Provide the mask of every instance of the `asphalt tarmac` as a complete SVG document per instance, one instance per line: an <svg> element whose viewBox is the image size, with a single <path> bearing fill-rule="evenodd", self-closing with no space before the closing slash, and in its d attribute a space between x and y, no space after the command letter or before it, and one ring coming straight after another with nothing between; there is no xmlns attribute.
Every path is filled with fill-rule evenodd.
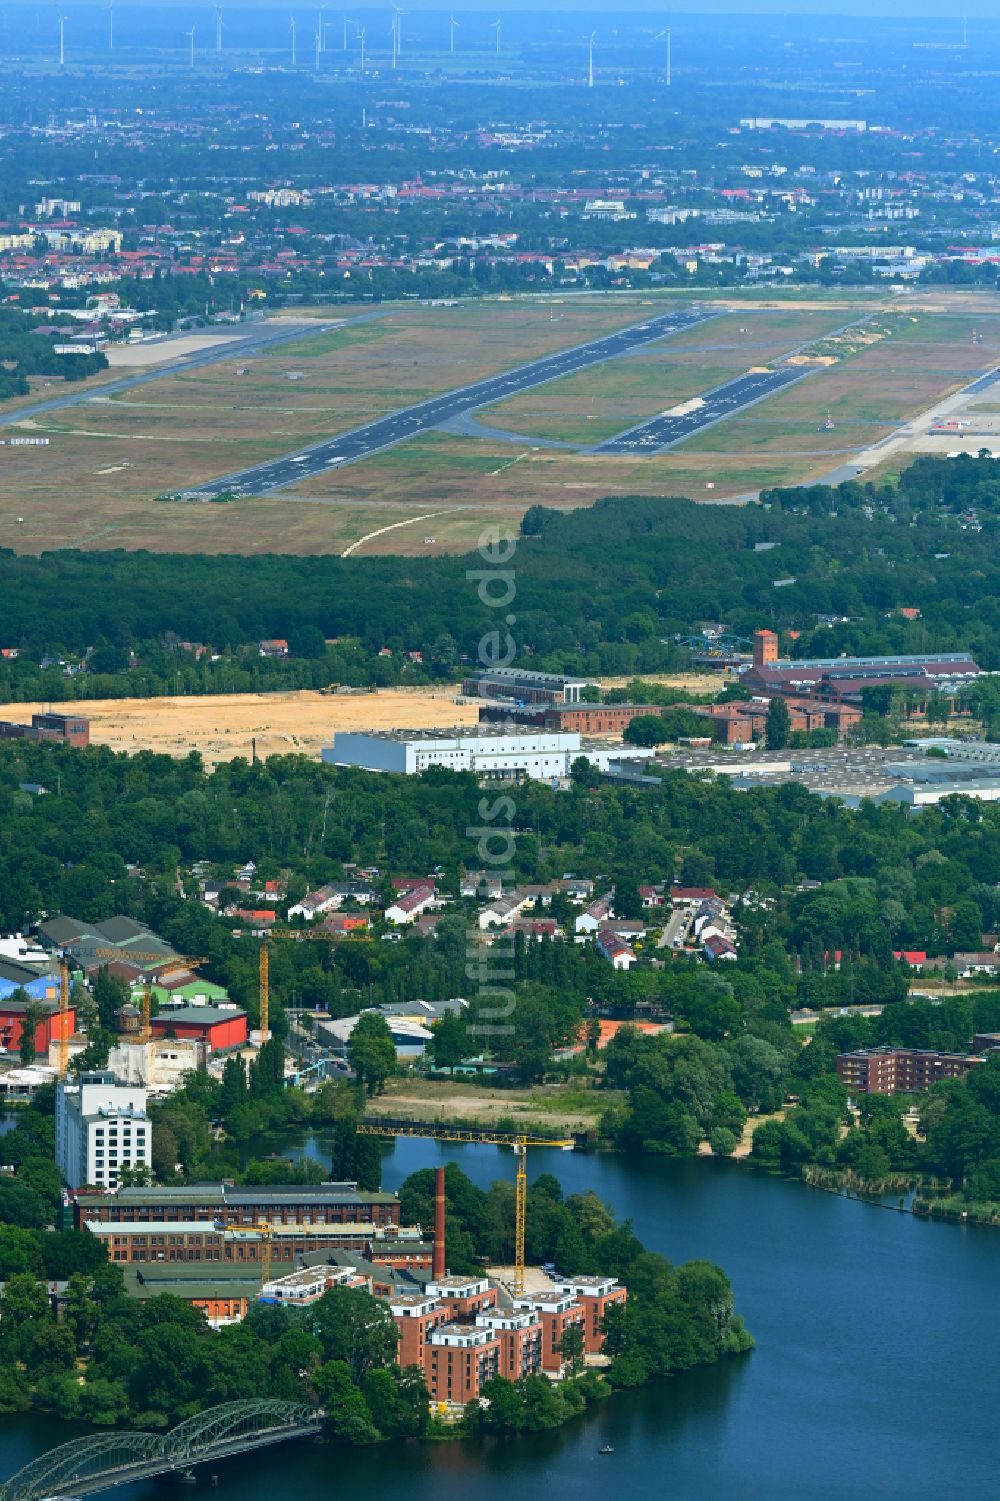
<svg viewBox="0 0 1000 1501"><path fill-rule="evenodd" d="M359 461L467 413L620 356L628 355L648 344L688 328L717 315L723 309L692 306L672 310L607 336L545 356L516 368L426 400L307 447L294 454L262 463L183 492L186 498L209 500L222 493L241 495L270 493Z"/></svg>
<svg viewBox="0 0 1000 1501"><path fill-rule="evenodd" d="M592 451L603 454L654 454L669 448L717 422L727 418L806 377L815 367L785 366L772 370L746 373L703 394L700 405L679 415L665 414L647 421L596 446Z"/></svg>

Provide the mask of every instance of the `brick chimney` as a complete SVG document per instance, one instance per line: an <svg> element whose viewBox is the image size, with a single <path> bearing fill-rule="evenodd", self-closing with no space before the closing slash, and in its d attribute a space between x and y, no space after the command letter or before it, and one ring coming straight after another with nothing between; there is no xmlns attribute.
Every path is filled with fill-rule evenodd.
<svg viewBox="0 0 1000 1501"><path fill-rule="evenodd" d="M764 629L755 631L753 641L753 665L758 668L778 660L778 637L775 632Z"/></svg>
<svg viewBox="0 0 1000 1501"><path fill-rule="evenodd" d="M439 1165L435 1172L434 1238L432 1271L435 1281L443 1278L446 1273L445 1193L445 1169Z"/></svg>

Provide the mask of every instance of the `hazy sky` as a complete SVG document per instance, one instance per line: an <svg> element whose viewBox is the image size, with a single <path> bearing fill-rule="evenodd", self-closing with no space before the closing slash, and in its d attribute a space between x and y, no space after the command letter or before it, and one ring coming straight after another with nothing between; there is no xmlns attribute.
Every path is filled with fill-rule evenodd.
<svg viewBox="0 0 1000 1501"><path fill-rule="evenodd" d="M415 18L422 12L495 13L519 11L602 14L610 21L626 20L629 15L655 14L659 16L737 15L842 16L938 21L943 31L950 31L961 24L961 16L995 22L1000 18L1000 8L987 0L949 7L940 0L630 0L626 6L616 6L605 0L505 0L415 0L408 9ZM173 4L186 11L198 6L199 0L118 0L130 9L167 8ZM235 9L283 10L290 0L222 0ZM392 0L354 0L367 11L391 8ZM37 0L5 0L7 8L40 8ZM62 6L94 8L101 0L61 0ZM326 9L337 10L338 0L326 0ZM298 0L307 8L314 7L318 0ZM213 0L204 0L207 9Z"/></svg>

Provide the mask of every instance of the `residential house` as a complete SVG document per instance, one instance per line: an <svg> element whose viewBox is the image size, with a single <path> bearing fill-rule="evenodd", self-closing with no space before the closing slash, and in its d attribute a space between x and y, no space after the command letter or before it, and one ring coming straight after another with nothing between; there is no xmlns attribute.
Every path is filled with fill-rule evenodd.
<svg viewBox="0 0 1000 1501"><path fill-rule="evenodd" d="M611 963L616 970L629 970L637 961L637 956L627 942L617 937L612 931L603 930L598 934L596 945L598 952Z"/></svg>
<svg viewBox="0 0 1000 1501"><path fill-rule="evenodd" d="M706 958L712 961L735 961L738 957L738 952L734 943L716 927L707 927L702 931L701 938L702 948Z"/></svg>
<svg viewBox="0 0 1000 1501"><path fill-rule="evenodd" d="M459 891L460 897L491 901L503 895L504 882L501 874L487 871L478 870L469 872L460 878Z"/></svg>
<svg viewBox="0 0 1000 1501"><path fill-rule="evenodd" d="M597 932L598 928L613 915L610 895L592 901L574 920L574 930L577 935L591 935Z"/></svg>
<svg viewBox="0 0 1000 1501"><path fill-rule="evenodd" d="M398 926L412 924L435 901L435 890L433 885L414 885L385 909L385 918L388 923Z"/></svg>
<svg viewBox="0 0 1000 1501"><path fill-rule="evenodd" d="M337 887L327 885L307 894L298 902L288 907L288 919L300 917L307 921L311 921L318 916L339 907L343 899L338 893Z"/></svg>
<svg viewBox="0 0 1000 1501"><path fill-rule="evenodd" d="M336 936L362 936L367 933L370 925L370 919L366 914L333 912L324 919L322 929Z"/></svg>

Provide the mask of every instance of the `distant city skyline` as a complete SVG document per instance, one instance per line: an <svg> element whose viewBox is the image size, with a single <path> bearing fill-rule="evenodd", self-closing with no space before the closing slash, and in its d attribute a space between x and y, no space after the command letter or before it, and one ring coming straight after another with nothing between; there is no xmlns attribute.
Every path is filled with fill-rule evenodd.
<svg viewBox="0 0 1000 1501"><path fill-rule="evenodd" d="M996 24L1000 18L984 5L962 7L954 13L944 13L938 0L876 0L870 4L863 0L784 0L682 0L668 4L661 0L633 0L626 10L609 9L606 0L549 0L541 8L529 0L506 0L499 10L506 13L531 12L540 16L583 14L596 18L603 16L612 27L626 25L631 17L657 16L665 20L675 16L694 21L701 16L713 17L760 15L793 19L855 18L873 20L938 22L943 30L952 30L965 17L971 22ZM465 0L459 8L445 0L428 0L407 13L413 22L422 14L481 14L496 17L499 8L489 0ZM174 9L185 14L200 9L215 10L210 0L116 0L123 9L165 10ZM233 11L276 11L289 8L273 0L238 0L221 8ZM95 10L95 0L63 0L66 10ZM39 9L34 0L8 0L6 10ZM391 12L391 3L364 4L361 8L365 13ZM303 0L297 8L306 11L316 8L313 0ZM342 13L335 4L326 7L332 15Z"/></svg>

